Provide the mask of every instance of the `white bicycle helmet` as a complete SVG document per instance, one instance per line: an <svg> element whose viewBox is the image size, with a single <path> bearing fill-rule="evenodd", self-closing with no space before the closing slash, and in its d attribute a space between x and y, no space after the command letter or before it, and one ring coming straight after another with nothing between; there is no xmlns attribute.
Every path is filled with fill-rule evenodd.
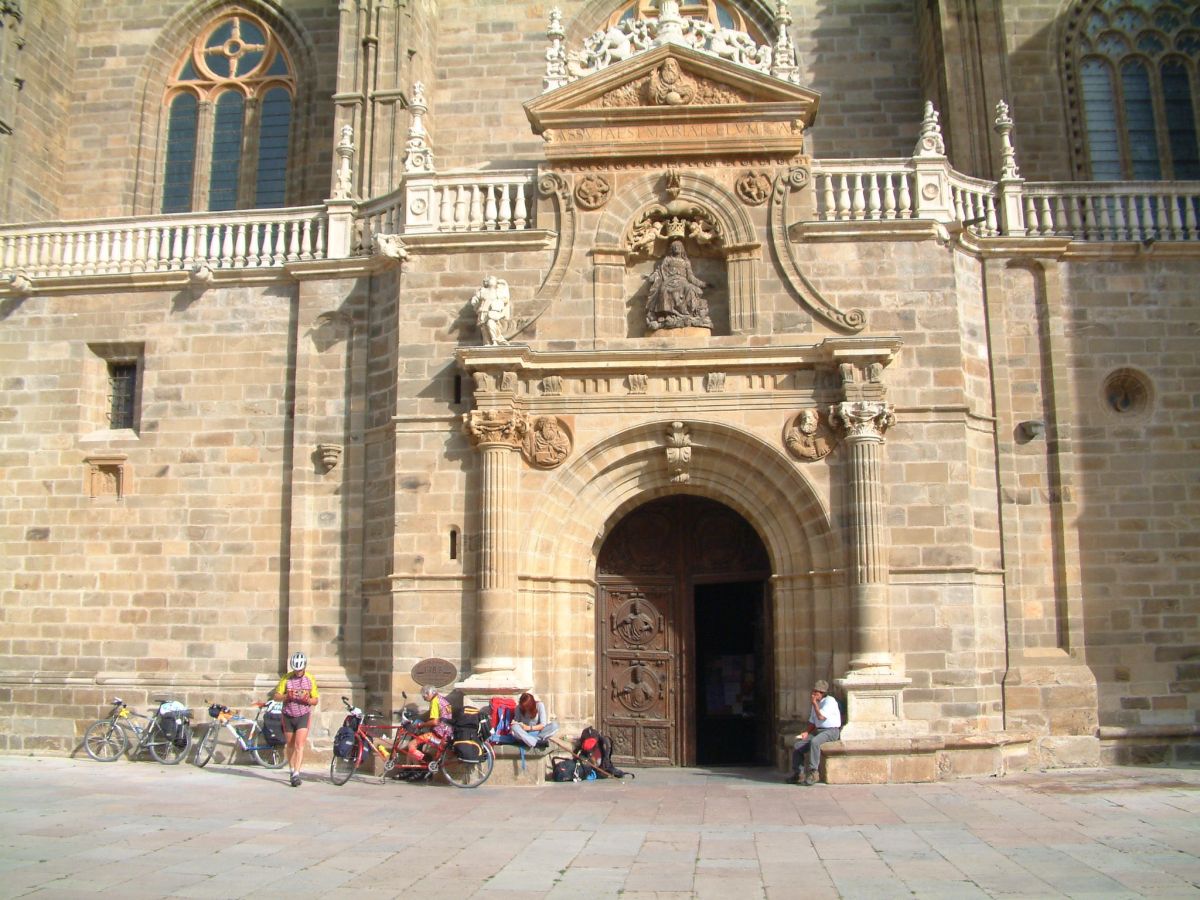
<svg viewBox="0 0 1200 900"><path fill-rule="evenodd" d="M296 672L305 670L307 665L307 658L305 653L301 652L294 652L289 659L289 670Z"/></svg>

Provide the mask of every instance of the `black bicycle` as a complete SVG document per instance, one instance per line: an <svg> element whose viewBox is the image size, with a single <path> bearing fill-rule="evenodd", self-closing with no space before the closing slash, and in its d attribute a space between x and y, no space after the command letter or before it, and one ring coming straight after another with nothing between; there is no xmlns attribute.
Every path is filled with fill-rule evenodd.
<svg viewBox="0 0 1200 900"><path fill-rule="evenodd" d="M108 716L89 725L84 735L84 749L90 758L99 762L112 762L124 755L134 758L147 750L155 760L166 765L176 765L187 755L192 739L189 711L176 701L161 701L151 714L145 715L133 712L122 699L116 698L112 703L112 711ZM137 719L147 720L144 726Z"/></svg>

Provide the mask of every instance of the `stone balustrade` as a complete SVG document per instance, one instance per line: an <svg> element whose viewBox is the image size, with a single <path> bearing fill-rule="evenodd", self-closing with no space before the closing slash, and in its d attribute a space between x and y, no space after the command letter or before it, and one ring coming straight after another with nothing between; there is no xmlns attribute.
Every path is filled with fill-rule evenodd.
<svg viewBox="0 0 1200 900"><path fill-rule="evenodd" d="M259 269L280 267L290 262L373 254L376 235L454 234L469 241L472 235L499 237L498 233L530 231L536 227L535 169L409 176L400 189L368 203L353 205L357 238L344 248L329 240L329 209L323 206L270 210L195 213L0 227L0 278L44 279L211 269ZM1176 182L1072 183L1027 183L1019 179L996 182L966 177L951 170L945 159L816 160L812 162L815 219L820 222L861 223L924 219L959 225L980 237L1060 236L1079 241L1200 241L1200 184Z"/></svg>
<svg viewBox="0 0 1200 900"><path fill-rule="evenodd" d="M1028 234L1064 236L1083 241L1193 241L1200 239L1197 229L1197 218L1200 211L1200 186L1193 182L1026 184L1023 191L1023 208L1025 228Z"/></svg>
<svg viewBox="0 0 1200 900"><path fill-rule="evenodd" d="M200 267L215 269L277 267L289 262L326 258L324 207L300 208L137 217L33 226L0 226L0 274L20 273L34 279L188 270Z"/></svg>

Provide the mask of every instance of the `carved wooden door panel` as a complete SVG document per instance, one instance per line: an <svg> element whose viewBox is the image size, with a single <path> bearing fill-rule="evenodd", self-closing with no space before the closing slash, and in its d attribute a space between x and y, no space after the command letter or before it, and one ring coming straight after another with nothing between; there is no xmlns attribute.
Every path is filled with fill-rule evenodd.
<svg viewBox="0 0 1200 900"><path fill-rule="evenodd" d="M602 726L613 742L614 759L618 764L669 765L676 763L677 732L678 657L672 620L677 605L675 580L644 579L635 584L605 579L599 589L602 630L600 669Z"/></svg>

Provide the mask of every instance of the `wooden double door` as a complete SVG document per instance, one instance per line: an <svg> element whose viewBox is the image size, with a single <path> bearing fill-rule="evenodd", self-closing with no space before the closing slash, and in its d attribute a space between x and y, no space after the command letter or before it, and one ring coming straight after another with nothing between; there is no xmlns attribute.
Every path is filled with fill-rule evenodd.
<svg viewBox="0 0 1200 900"><path fill-rule="evenodd" d="M769 608L765 588L770 566L760 539L744 518L722 504L687 494L649 502L621 519L603 545L598 561L597 636L598 706L601 730L612 738L617 765L745 765L769 762L773 695Z"/></svg>

